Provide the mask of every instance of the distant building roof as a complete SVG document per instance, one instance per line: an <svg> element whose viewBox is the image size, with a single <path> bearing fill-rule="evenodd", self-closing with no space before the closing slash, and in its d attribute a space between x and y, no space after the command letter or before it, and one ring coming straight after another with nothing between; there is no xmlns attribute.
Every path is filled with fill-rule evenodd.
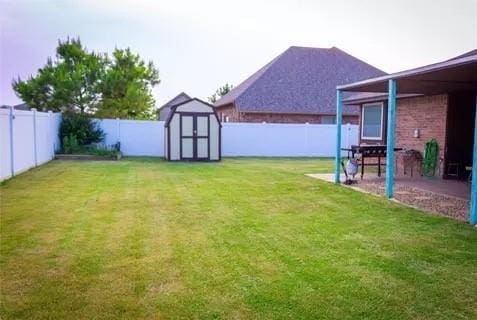
<svg viewBox="0 0 477 320"><path fill-rule="evenodd" d="M382 71L358 59L335 47L329 48L291 47L256 72L216 102L214 106L221 106L234 103L238 111L247 112L300 113L307 113L334 114L336 110L335 102L337 85L387 74ZM357 108L350 110L348 113L358 113Z"/></svg>
<svg viewBox="0 0 477 320"><path fill-rule="evenodd" d="M27 111L31 109L29 105L25 103L21 103L23 104L14 105L13 108L16 110L25 110ZM1 105L0 108L7 109L11 107L8 105Z"/></svg>
<svg viewBox="0 0 477 320"><path fill-rule="evenodd" d="M162 106L157 110L158 119L162 121L166 120L167 117L170 111L171 106L173 106L183 102L191 99L191 97L182 91L181 93L176 96L170 100Z"/></svg>
<svg viewBox="0 0 477 320"><path fill-rule="evenodd" d="M172 106L180 103L184 101L189 100L192 98L184 92L182 92L176 96L160 107L158 110Z"/></svg>
<svg viewBox="0 0 477 320"><path fill-rule="evenodd" d="M16 105L13 107L18 110L29 110L31 109L29 105L25 103L20 104Z"/></svg>

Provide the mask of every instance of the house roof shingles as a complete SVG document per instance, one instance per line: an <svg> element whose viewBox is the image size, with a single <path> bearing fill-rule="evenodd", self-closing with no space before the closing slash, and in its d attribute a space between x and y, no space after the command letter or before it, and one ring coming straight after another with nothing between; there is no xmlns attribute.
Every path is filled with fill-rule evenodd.
<svg viewBox="0 0 477 320"><path fill-rule="evenodd" d="M176 96L160 107L158 110L159 111L164 108L167 108L177 104L191 99L191 97L184 92L182 92Z"/></svg>
<svg viewBox="0 0 477 320"><path fill-rule="evenodd" d="M327 114L334 114L336 109L335 101L337 85L383 75L384 72L354 57L335 47L327 49L323 48L291 47L285 51L251 76L215 103L215 106L222 106L227 104L234 103L238 110L242 112L304 113ZM347 113L357 113L357 108L353 109L349 108Z"/></svg>

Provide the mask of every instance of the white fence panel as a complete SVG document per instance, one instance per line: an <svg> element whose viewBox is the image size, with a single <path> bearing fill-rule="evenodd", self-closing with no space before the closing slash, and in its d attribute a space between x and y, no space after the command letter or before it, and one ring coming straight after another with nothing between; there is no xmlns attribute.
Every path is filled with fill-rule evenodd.
<svg viewBox="0 0 477 320"><path fill-rule="evenodd" d="M13 125L14 157L14 165L15 173L23 172L35 166L35 154L33 112L29 111L19 111L15 110L14 113Z"/></svg>
<svg viewBox="0 0 477 320"><path fill-rule="evenodd" d="M31 111L0 109L0 181L39 165L51 160L54 156L54 151L59 147L58 134L58 130L61 119L61 114L57 114L41 112Z"/></svg>
<svg viewBox="0 0 477 320"><path fill-rule="evenodd" d="M48 113L36 112L36 145L37 150L36 157L36 165L46 162L50 156L50 141L49 133L50 135L49 124Z"/></svg>
<svg viewBox="0 0 477 320"><path fill-rule="evenodd" d="M105 134L105 144L109 146L119 142L121 143L121 152L127 156L164 156L164 121L133 120L105 119L99 121L100 126Z"/></svg>
<svg viewBox="0 0 477 320"><path fill-rule="evenodd" d="M296 157L334 157L336 150L336 125L310 124L280 124L258 123L223 123L222 136L222 156L235 156ZM345 147L358 143L358 125L342 125L342 146Z"/></svg>
<svg viewBox="0 0 477 320"><path fill-rule="evenodd" d="M294 124L242 123L224 123L222 130L222 153L224 157L230 156L301 157L334 157L336 148L336 125ZM62 114L13 110L14 117L10 121L10 109L0 109L0 181L12 176L12 171L16 174L51 160L54 156L54 152L60 147L58 133ZM153 121L104 119L97 122L105 134L104 142L108 147L120 141L122 153L127 156L164 156L164 121ZM347 147L358 142L358 125L342 125L342 146ZM12 161L10 131L13 131L13 171L11 165Z"/></svg>
<svg viewBox="0 0 477 320"><path fill-rule="evenodd" d="M7 109L0 109L0 181L5 179L11 176L11 157L10 134L10 115L9 117L10 111Z"/></svg>
<svg viewBox="0 0 477 320"><path fill-rule="evenodd" d="M111 146L115 144L119 141L120 138L119 133L119 128L118 130L120 120L110 119L101 119L103 120L98 120L99 127L102 129L105 134L104 141L103 141L106 146Z"/></svg>

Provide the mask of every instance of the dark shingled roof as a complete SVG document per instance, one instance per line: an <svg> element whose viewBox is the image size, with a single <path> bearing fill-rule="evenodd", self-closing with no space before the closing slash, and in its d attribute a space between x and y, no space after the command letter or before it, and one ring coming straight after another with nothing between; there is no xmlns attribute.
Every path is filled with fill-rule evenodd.
<svg viewBox="0 0 477 320"><path fill-rule="evenodd" d="M166 107L170 107L174 105L178 104L184 101L189 100L192 98L184 92L182 92L176 96L160 107L159 110Z"/></svg>
<svg viewBox="0 0 477 320"><path fill-rule="evenodd" d="M336 96L336 85L344 84L383 75L384 72L354 57L335 47L326 48L291 47L251 76L215 103L216 107L234 103L238 110L242 112L300 113L307 113L334 114L336 110L335 100ZM358 113L357 108L349 108L347 114Z"/></svg>
<svg viewBox="0 0 477 320"><path fill-rule="evenodd" d="M21 103L23 104L14 105L13 108L16 110L20 110L29 111L31 109L29 105L25 103ZM8 105L1 105L0 108L5 109L7 109L11 107Z"/></svg>
<svg viewBox="0 0 477 320"><path fill-rule="evenodd" d="M176 96L170 100L162 106L157 110L159 120L165 120L167 117L170 111L171 106L178 104L191 99L191 97L182 91L181 93Z"/></svg>

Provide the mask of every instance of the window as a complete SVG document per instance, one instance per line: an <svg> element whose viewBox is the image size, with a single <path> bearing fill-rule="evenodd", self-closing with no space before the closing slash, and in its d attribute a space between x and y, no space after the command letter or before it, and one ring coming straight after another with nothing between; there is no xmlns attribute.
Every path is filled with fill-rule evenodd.
<svg viewBox="0 0 477 320"><path fill-rule="evenodd" d="M362 127L361 138L363 139L378 140L382 140L383 112L383 103L371 103L369 104L364 104L362 108Z"/></svg>
<svg viewBox="0 0 477 320"><path fill-rule="evenodd" d="M321 119L321 124L333 124L337 123L335 121L335 116L322 116Z"/></svg>

